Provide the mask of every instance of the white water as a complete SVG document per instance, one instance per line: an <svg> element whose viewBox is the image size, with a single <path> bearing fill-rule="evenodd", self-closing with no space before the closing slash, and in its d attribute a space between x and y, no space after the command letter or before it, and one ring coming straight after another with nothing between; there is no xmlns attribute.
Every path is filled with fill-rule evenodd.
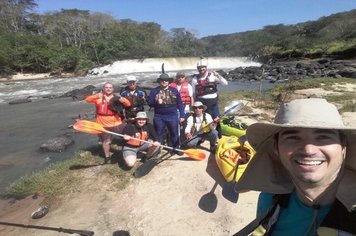
<svg viewBox="0 0 356 236"><path fill-rule="evenodd" d="M153 58L143 59L127 60L117 61L110 65L102 66L104 67L95 68L88 72L91 74L100 75L107 74L105 75L123 74L139 72L155 72L160 73L162 63L164 63L165 72L166 71L195 70L197 62L200 58L192 57L183 57L179 58ZM234 69L238 67L260 66L260 63L254 62L244 57L209 57L211 58L206 58L208 62L208 69Z"/></svg>
<svg viewBox="0 0 356 236"><path fill-rule="evenodd" d="M11 83L0 83L0 103L5 103L12 100L25 98L29 97L33 100L38 99L46 95L61 95L74 89L81 89L88 85L93 85L98 88L106 81L113 82L116 86L120 86L126 82L128 73L134 75L142 82L149 82L155 84L156 79L161 73L161 64L165 63L165 70L173 77L175 72L184 71L188 76L197 73L196 64L199 58L189 57L185 58L153 58L141 60L128 60L118 61L110 65L93 69L92 73L98 75L90 75L83 77L79 77L68 79L47 79L31 81L19 81ZM241 57L212 57L208 59L208 69L211 70L223 69L227 72L232 69L239 67L256 66L260 66L260 64ZM103 72L108 70L108 74Z"/></svg>

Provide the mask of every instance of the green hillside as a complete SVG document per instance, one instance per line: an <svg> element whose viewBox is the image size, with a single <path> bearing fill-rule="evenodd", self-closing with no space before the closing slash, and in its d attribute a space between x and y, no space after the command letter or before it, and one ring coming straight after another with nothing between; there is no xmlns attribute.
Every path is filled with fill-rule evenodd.
<svg viewBox="0 0 356 236"><path fill-rule="evenodd" d="M139 59L155 57L217 56L250 56L262 61L271 57L287 59L291 57L312 57L329 56L347 58L354 58L356 49L356 10L341 13L323 17L318 20L292 25L269 25L260 30L198 38L195 33L184 28L173 28L168 32L162 29L161 25L154 22L137 22L129 19L119 20L106 13L91 13L85 10L68 9L42 14L35 13L37 5L35 0L14 1L10 0L0 0L0 68L0 74L9 75L15 72L27 72L38 73L53 72L57 73L66 72L84 72L89 68L109 64L117 60L130 59Z"/></svg>

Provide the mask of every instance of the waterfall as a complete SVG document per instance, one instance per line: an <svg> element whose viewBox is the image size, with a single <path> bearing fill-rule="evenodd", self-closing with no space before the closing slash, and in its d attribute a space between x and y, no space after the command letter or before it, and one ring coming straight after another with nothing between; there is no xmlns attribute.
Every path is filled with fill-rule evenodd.
<svg viewBox="0 0 356 236"><path fill-rule="evenodd" d="M164 63L164 67L166 71L196 70L197 61L200 59L196 57L185 57L175 58L155 58L139 59L125 60L117 61L112 64L90 70L88 73L90 75L106 75L123 74L139 72L155 72L160 73L162 63ZM208 62L208 69L234 69L238 67L260 66L260 63L255 62L245 57L209 57L211 58L206 58Z"/></svg>

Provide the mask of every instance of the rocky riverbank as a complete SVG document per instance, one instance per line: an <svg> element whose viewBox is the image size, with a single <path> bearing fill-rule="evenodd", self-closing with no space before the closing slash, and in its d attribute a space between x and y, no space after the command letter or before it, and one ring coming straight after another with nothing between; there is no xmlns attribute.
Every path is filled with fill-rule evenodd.
<svg viewBox="0 0 356 236"><path fill-rule="evenodd" d="M356 79L356 60L337 60L320 58L322 59L306 60L286 61L272 62L264 64L260 67L255 67L237 68L229 72L224 75L228 77L232 80L238 80L242 79L249 80L269 80L272 82L281 82L290 80L320 78L324 77L339 78L344 77Z"/></svg>

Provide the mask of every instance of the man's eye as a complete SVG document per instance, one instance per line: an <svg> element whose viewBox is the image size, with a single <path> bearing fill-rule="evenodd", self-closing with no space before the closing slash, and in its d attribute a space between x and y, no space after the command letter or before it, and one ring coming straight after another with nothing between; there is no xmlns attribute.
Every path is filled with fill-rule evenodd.
<svg viewBox="0 0 356 236"><path fill-rule="evenodd" d="M300 138L298 136L290 135L288 136L283 137L284 140L288 141L299 140Z"/></svg>
<svg viewBox="0 0 356 236"><path fill-rule="evenodd" d="M335 139L335 136L331 135L318 135L317 138L319 140L331 140Z"/></svg>

